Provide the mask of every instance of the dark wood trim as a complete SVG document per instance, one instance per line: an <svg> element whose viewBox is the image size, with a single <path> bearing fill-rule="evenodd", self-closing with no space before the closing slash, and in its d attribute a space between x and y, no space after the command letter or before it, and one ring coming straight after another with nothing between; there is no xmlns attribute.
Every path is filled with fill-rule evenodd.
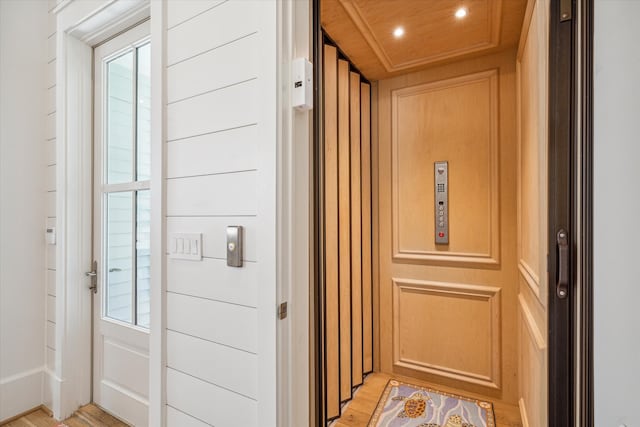
<svg viewBox="0 0 640 427"><path fill-rule="evenodd" d="M579 150L577 138L576 102L577 52L577 26L576 5L570 0L551 0L550 7L549 38L549 152L548 273L548 347L549 361L548 426L574 426L576 419L575 391L576 319L578 295L576 285L577 248L582 241L577 219L582 212L582 207L577 205L578 176L577 161ZM568 288L565 298L558 295L556 284L559 276L560 260L556 234L563 229L569 233ZM571 17L563 16L561 12L567 12L567 5L571 11Z"/></svg>
<svg viewBox="0 0 640 427"><path fill-rule="evenodd" d="M581 378L578 394L578 413L581 426L594 426L593 347L593 193L593 36L594 0L584 0L580 5L580 37L581 41L579 54L581 82L580 95L579 101L581 105L581 139L580 143L581 179L580 183L581 189L580 212L581 218L579 263L581 282L581 306L579 324L580 343L579 352L579 374Z"/></svg>
<svg viewBox="0 0 640 427"><path fill-rule="evenodd" d="M552 0L550 13L549 103L549 302L549 426L592 426L594 422L593 387L593 22L594 0L571 2L572 19L562 21L560 14L561 5L568 0ZM568 297L564 299L558 297L555 286L558 275L558 253L555 234L561 229L568 230L570 239L570 260Z"/></svg>

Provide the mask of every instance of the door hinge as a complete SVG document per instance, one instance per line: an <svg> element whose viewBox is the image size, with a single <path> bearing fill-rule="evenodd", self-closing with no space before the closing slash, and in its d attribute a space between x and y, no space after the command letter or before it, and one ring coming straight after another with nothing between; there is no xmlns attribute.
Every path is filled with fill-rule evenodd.
<svg viewBox="0 0 640 427"><path fill-rule="evenodd" d="M287 302L282 302L278 307L278 318L281 320L285 319L287 317L288 311L288 306Z"/></svg>
<svg viewBox="0 0 640 427"><path fill-rule="evenodd" d="M560 3L560 22L562 22L567 21L572 19L572 14L573 0L561 0Z"/></svg>
<svg viewBox="0 0 640 427"><path fill-rule="evenodd" d="M89 288L95 295L97 292L97 261L94 260L92 264L92 270L87 272L85 272L85 275L91 279L91 285Z"/></svg>

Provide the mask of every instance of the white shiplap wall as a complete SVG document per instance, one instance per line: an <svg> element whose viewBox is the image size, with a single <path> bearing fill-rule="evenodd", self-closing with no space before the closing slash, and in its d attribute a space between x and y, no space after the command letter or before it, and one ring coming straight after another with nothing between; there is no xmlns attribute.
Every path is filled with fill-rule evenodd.
<svg viewBox="0 0 640 427"><path fill-rule="evenodd" d="M47 302L44 295L45 265L44 222L45 160L42 143L45 136L45 109L46 99L45 84L47 3L35 1L0 1L0 423L42 404L43 367L45 363L45 309Z"/></svg>
<svg viewBox="0 0 640 427"><path fill-rule="evenodd" d="M168 241L173 233L196 232L203 234L203 259L200 263L166 258L167 362L167 426L275 426L275 273L276 63L276 2L271 0L173 0L166 4L166 231ZM231 268L226 265L226 228L229 224L245 226L244 268Z"/></svg>
<svg viewBox="0 0 640 427"><path fill-rule="evenodd" d="M47 31L47 52L46 89L47 93L46 112L46 132L43 144L46 158L46 216L45 220L47 228L56 227L56 206L57 188L56 175L57 171L56 146L56 22L56 17L53 11L60 0L49 0L48 4ZM46 308L45 324L46 332L45 348L46 358L46 368L43 387L43 404L53 410L54 401L54 378L56 378L56 345L55 341L56 333L56 264L57 246L47 244L46 251L46 284L45 288Z"/></svg>

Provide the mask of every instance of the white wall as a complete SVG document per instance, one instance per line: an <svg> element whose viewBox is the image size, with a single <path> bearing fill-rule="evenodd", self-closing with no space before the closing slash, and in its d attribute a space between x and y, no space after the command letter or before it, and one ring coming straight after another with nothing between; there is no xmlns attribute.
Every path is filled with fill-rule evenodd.
<svg viewBox="0 0 640 427"><path fill-rule="evenodd" d="M637 44L640 39L640 27L637 20L640 15L640 1L595 0L594 145L594 262L595 288L594 292L595 388L595 425L599 427L618 426L623 422L630 427L640 425L640 415L638 411L640 368L640 311L638 307L640 298L640 191L638 187L640 182L640 51Z"/></svg>
<svg viewBox="0 0 640 427"><path fill-rule="evenodd" d="M166 241L171 241L172 233L203 233L203 258L200 262L167 258L166 263L166 282L167 426L275 426L276 366L275 362L276 178L276 2L263 0L199 1L173 1L166 2L166 111ZM226 265L226 227L230 225L242 225L245 229L244 268L233 268Z"/></svg>
<svg viewBox="0 0 640 427"><path fill-rule="evenodd" d="M45 339L45 252L43 215L45 204L45 157L42 142L45 138L45 110L46 90L45 75L47 2L35 0L2 0L0 4L0 421L42 404L42 386L45 357L44 345Z"/></svg>

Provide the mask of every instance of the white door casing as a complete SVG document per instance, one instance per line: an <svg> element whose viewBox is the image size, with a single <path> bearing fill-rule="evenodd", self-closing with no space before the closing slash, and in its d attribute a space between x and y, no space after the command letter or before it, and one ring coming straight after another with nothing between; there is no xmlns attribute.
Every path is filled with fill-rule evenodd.
<svg viewBox="0 0 640 427"><path fill-rule="evenodd" d="M58 184L56 206L57 227L56 302L56 328L55 332L56 352L55 371L51 375L52 410L55 418L64 419L71 415L78 407L91 401L91 327L92 295L89 289L90 281L84 274L91 268L92 253L92 108L93 92L92 88L93 68L92 47L149 16L149 0L114 1L110 0L98 0L86 1L70 0L57 3L50 13L55 16L56 35L55 46L57 59L54 63L56 91L56 180Z"/></svg>

